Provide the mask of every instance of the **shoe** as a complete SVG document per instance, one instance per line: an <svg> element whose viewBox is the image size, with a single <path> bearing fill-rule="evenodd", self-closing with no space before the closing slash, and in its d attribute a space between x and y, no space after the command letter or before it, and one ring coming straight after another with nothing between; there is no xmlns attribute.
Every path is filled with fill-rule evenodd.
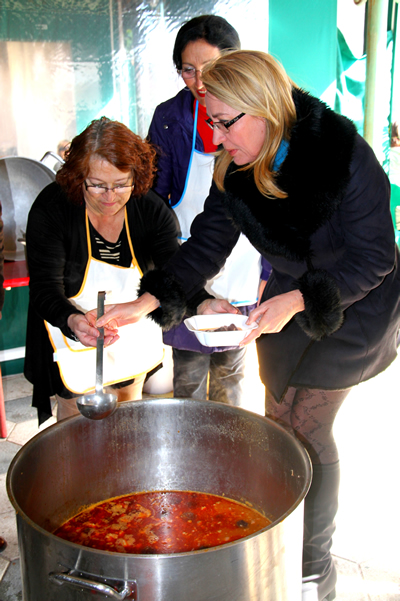
<svg viewBox="0 0 400 601"><path fill-rule="evenodd" d="M0 552L1 552L7 547L7 543L1 536L0 538Z"/></svg>

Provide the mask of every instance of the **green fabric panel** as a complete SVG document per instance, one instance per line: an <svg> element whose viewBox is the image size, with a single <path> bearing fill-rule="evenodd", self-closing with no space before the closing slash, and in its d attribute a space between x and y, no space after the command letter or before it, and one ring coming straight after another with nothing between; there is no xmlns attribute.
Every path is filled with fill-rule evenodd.
<svg viewBox="0 0 400 601"><path fill-rule="evenodd" d="M18 360L9 361L2 363L1 370L2 368L2 377L14 375L23 373L24 365L24 359L16 359Z"/></svg>
<svg viewBox="0 0 400 601"><path fill-rule="evenodd" d="M336 81L336 39L337 5L336 0L302 0L269 0L269 52L282 63L288 73L295 83L319 97Z"/></svg>
<svg viewBox="0 0 400 601"><path fill-rule="evenodd" d="M366 72L366 54L357 59L351 51L341 31L337 29L337 88L334 108L337 112L346 116L353 120L360 135L363 135L364 109L365 82Z"/></svg>
<svg viewBox="0 0 400 601"><path fill-rule="evenodd" d="M0 323L0 349L5 350L25 346L26 333L27 310L29 299L29 287L19 287L5 291L5 300ZM3 376L21 373L23 370L24 359L17 359L12 361L4 361L1 365L2 374Z"/></svg>

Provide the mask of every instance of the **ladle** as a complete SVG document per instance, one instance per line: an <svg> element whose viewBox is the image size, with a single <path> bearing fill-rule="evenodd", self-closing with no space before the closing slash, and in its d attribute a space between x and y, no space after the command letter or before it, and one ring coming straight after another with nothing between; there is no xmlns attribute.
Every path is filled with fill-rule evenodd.
<svg viewBox="0 0 400 601"><path fill-rule="evenodd" d="M103 361L104 339L104 328L99 328L100 335L97 339L96 350L96 376L95 393L85 395L78 397L76 401L78 409L83 416L90 419L97 420L104 419L113 413L117 407L117 396L113 394L104 392L103 387ZM97 315L98 320L104 313L105 291L98 292Z"/></svg>

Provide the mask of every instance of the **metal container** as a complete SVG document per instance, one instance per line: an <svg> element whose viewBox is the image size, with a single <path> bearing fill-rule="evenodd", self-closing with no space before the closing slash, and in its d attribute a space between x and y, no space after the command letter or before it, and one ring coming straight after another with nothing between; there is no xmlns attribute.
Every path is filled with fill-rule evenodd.
<svg viewBox="0 0 400 601"><path fill-rule="evenodd" d="M25 256L25 249L21 240L25 236L28 213L36 197L44 187L55 180L55 172L40 161L24 157L5 157L0 160L0 180L1 198L4 226L4 259L9 260L23 260Z"/></svg>
<svg viewBox="0 0 400 601"><path fill-rule="evenodd" d="M300 443L282 427L268 419L241 409L214 402L171 399L151 399L121 404L112 417L94 422L81 416L72 417L46 429L29 441L14 458L7 473L7 489L10 500L16 510L24 601L44 601L126 599L138 601L290 601L300 601L303 521L303 501L311 482L311 465L308 455ZM251 505L272 520L271 525L255 534L222 546L186 553L162 555L136 555L105 552L70 543L53 535L53 530L85 506L113 497L134 492L157 490L188 490L217 494Z"/></svg>

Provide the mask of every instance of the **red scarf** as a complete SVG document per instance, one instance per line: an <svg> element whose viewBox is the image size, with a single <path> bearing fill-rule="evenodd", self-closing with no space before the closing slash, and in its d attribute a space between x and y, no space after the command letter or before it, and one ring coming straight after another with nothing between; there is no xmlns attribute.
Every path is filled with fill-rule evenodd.
<svg viewBox="0 0 400 601"><path fill-rule="evenodd" d="M197 130L202 140L204 147L204 153L211 153L217 151L217 146L213 144L212 140L213 134L213 130L210 126L206 121L209 118L206 112L206 108L199 103L198 104L198 109ZM194 106L197 104L195 102Z"/></svg>

